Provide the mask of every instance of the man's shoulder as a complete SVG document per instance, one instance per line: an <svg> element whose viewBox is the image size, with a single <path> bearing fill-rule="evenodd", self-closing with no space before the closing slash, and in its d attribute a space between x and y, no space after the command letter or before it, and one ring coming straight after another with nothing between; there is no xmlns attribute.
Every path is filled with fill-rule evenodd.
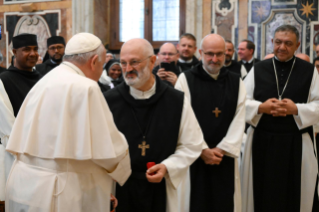
<svg viewBox="0 0 319 212"><path fill-rule="evenodd" d="M103 94L104 96L107 101L114 101L116 99L121 98L120 91L119 93L119 88L122 88L120 87L124 85L121 84L117 86L112 89L108 90L109 91L103 92Z"/></svg>
<svg viewBox="0 0 319 212"><path fill-rule="evenodd" d="M157 74L158 71L160 67L159 65L158 65L154 67L152 71L154 73L152 74Z"/></svg>

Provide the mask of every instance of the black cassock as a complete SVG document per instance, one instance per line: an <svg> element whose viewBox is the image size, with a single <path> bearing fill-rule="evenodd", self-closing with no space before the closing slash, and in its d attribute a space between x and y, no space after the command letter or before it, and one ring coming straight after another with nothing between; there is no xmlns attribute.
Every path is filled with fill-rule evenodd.
<svg viewBox="0 0 319 212"><path fill-rule="evenodd" d="M3 72L0 76L0 78L3 84L10 101L13 108L15 118L24 100L28 93L35 84L40 80L42 76L36 71L31 71L33 72L28 71L20 70L15 67L10 66L7 71Z"/></svg>
<svg viewBox="0 0 319 212"><path fill-rule="evenodd" d="M165 84L156 76L156 93L148 99L141 100L137 100L132 97L129 92L129 88L124 82L113 89L103 93L106 99L114 118L115 123L117 127L125 136L128 142L131 162L132 173L128 180L123 187L117 185L116 190L116 196L119 202L116 212L166 212L166 186L164 178L161 183L149 183L146 178L146 163L151 162L160 163L174 153L177 145L184 100L184 94ZM141 144L142 146L145 140L145 145L149 145L145 152L144 156L142 155Z"/></svg>
<svg viewBox="0 0 319 212"><path fill-rule="evenodd" d="M308 132L313 141L313 131L312 126L301 130L297 126L292 114L285 117L274 117L270 115L263 114L254 132L252 143L253 188L254 198L254 208L256 212L300 212L301 173L302 153L302 134ZM287 98L296 103L307 103L309 91L313 76L314 66L298 58L297 57L286 88L281 99ZM254 99L258 101L263 102L271 98L278 98L278 94L276 81L272 58L255 64L255 80ZM274 58L277 73L279 88L279 93L281 94L286 83L295 58L295 56L287 62L280 62ZM318 206L318 199L314 203L314 211L319 211Z"/></svg>
<svg viewBox="0 0 319 212"><path fill-rule="evenodd" d="M36 65L36 67L35 67L38 72L43 76L50 72L53 69L59 65L60 64L52 63L51 59L49 59L47 60L41 64Z"/></svg>
<svg viewBox="0 0 319 212"><path fill-rule="evenodd" d="M183 63L179 61L177 61L177 66L180 72L183 72L191 69L195 67L199 62L199 60L194 56L193 55L192 62L188 63Z"/></svg>
<svg viewBox="0 0 319 212"><path fill-rule="evenodd" d="M236 62L238 61L232 60L231 63L232 64L228 66L225 68L231 72L235 73L236 74L242 78L244 77L242 76L241 75L241 63Z"/></svg>
<svg viewBox="0 0 319 212"><path fill-rule="evenodd" d="M226 136L229 127L235 115L237 106L239 89L240 76L222 68L217 80L215 80L207 74L200 63L193 69L185 73L191 97L191 103L196 117L203 132L205 140L210 149L216 147L221 140ZM191 188L190 211L195 212L199 211L204 212L216 211L221 212L232 212L234 209L234 194L235 188L234 171L235 159L225 156L219 165L206 165L202 159L198 158L191 166ZM212 112L217 107L221 112L218 117Z"/></svg>

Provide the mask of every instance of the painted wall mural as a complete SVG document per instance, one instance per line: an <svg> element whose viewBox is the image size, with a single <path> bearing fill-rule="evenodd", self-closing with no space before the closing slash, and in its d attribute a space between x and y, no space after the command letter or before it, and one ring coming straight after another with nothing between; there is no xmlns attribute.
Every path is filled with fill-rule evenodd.
<svg viewBox="0 0 319 212"><path fill-rule="evenodd" d="M255 57L262 59L264 56L272 52L273 47L271 41L273 37L274 31L277 27L283 24L290 24L296 26L300 33L300 40L301 44L298 51L310 55L312 61L314 57L314 50L315 45L319 44L319 28L318 11L319 7L318 0L249 0L248 35L248 39L252 40L256 44L257 48L255 52Z"/></svg>

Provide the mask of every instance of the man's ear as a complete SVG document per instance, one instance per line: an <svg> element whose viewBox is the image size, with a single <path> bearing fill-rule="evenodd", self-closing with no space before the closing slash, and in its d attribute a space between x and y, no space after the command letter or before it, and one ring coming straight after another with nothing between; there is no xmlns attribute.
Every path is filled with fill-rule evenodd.
<svg viewBox="0 0 319 212"><path fill-rule="evenodd" d="M16 49L12 49L13 54L16 55Z"/></svg>
<svg viewBox="0 0 319 212"><path fill-rule="evenodd" d="M92 70L95 70L96 65L98 61L99 57L98 55L94 55L91 60L91 61L90 65Z"/></svg>

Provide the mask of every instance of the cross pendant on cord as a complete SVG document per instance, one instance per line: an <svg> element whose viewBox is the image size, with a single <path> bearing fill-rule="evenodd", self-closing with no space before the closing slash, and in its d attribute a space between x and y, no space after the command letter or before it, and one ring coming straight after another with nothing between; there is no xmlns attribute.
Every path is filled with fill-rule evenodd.
<svg viewBox="0 0 319 212"><path fill-rule="evenodd" d="M219 118L217 117L220 115L218 114L222 112L217 108L219 107L216 107L215 110L211 111L214 113L215 113L215 117Z"/></svg>
<svg viewBox="0 0 319 212"><path fill-rule="evenodd" d="M138 147L139 148L143 151L141 151L141 156L145 156L146 154L146 149L149 149L150 148L148 143L146 146L146 141L143 141L142 144L139 144Z"/></svg>

